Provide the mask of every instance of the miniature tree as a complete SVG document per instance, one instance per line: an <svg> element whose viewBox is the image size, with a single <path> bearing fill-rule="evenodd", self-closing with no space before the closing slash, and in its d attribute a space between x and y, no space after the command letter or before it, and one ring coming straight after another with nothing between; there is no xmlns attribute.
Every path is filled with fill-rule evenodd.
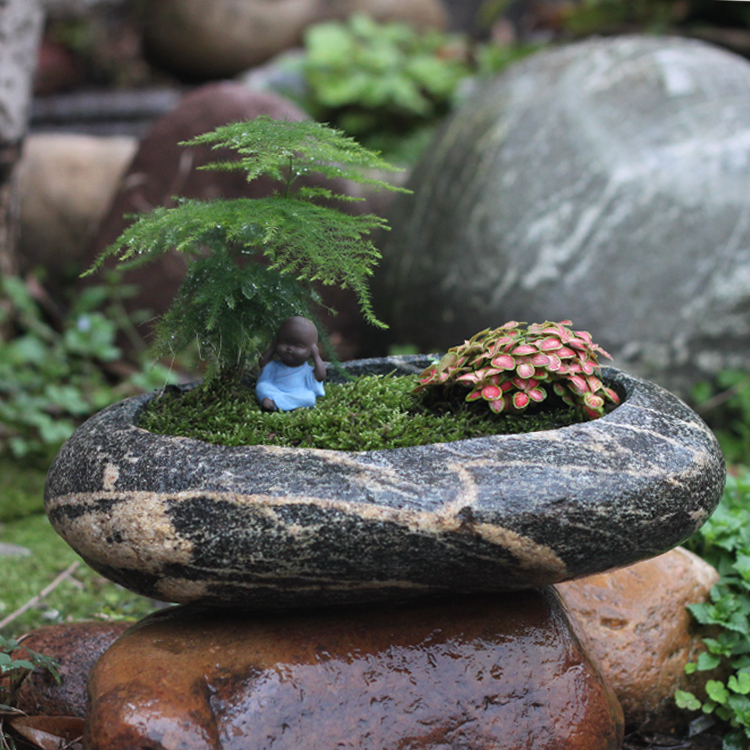
<svg viewBox="0 0 750 750"><path fill-rule="evenodd" d="M138 218L98 259L88 274L97 269L107 257L114 256L126 267L143 263L173 249L189 257L188 271L175 300L156 327L155 351L159 356L177 353L194 341L209 364L209 373L236 377L271 338L282 320L294 315L315 316L312 309L319 300L311 283L352 288L367 322L382 327L373 312L367 282L380 256L369 236L375 228L387 229L386 220L374 215L352 215L314 201L359 200L334 187L316 187L300 184L300 176L313 173L332 179L339 178L384 189L405 191L369 175L362 170L395 170L376 154L335 130L314 121L279 121L263 116L251 121L228 124L180 145L208 144L237 151L239 160L210 163L205 169L244 170L249 181L263 175L279 181L281 190L264 198L209 201L181 200L174 208L159 208Z"/></svg>

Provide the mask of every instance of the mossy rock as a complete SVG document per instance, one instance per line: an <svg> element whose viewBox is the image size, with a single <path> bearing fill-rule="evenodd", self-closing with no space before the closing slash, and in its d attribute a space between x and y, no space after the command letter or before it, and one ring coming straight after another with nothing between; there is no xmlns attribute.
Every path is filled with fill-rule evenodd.
<svg viewBox="0 0 750 750"><path fill-rule="evenodd" d="M55 529L96 570L133 591L164 600L262 609L407 598L431 593L498 591L529 588L599 572L661 554L690 536L708 517L720 500L726 471L714 434L683 402L657 386L611 368L603 368L603 379L623 396L624 403L601 419L549 431L488 437L398 449L355 452L261 446L221 447L189 438L153 434L136 426L137 417L153 394L131 398L104 411L84 424L60 451L49 472L45 495L47 513ZM416 372L426 366L428 358L410 357L363 361L345 366L352 372Z"/></svg>

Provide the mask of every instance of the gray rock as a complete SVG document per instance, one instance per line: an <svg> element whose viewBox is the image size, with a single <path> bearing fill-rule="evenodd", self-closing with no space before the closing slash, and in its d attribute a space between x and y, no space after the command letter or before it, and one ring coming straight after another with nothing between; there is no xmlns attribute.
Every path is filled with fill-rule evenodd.
<svg viewBox="0 0 750 750"><path fill-rule="evenodd" d="M410 180L416 195L396 198L375 293L376 302L396 341L417 344L422 351L443 350L482 329L512 320L571 319L614 355L616 365L685 395L690 385L728 367L750 368L750 213L746 196L750 177L750 62L703 43L679 38L627 37L592 40L539 54L519 64L481 90L449 120Z"/></svg>
<svg viewBox="0 0 750 750"><path fill-rule="evenodd" d="M660 554L689 537L708 517L721 498L726 470L717 442L703 422L679 400L659 387L607 368L603 377L626 401L603 419L551 431L483 438L409 448L355 453L260 446L226 448L191 439L155 435L133 425L152 393L128 399L89 420L64 444L49 471L45 493L47 515L58 533L98 572L133 591L162 600L266 608L402 598L437 592L472 592L523 589L595 573ZM422 370L429 358L410 357L352 363L352 373Z"/></svg>
<svg viewBox="0 0 750 750"><path fill-rule="evenodd" d="M0 542L0 556L31 556L31 550L22 546L13 544Z"/></svg>

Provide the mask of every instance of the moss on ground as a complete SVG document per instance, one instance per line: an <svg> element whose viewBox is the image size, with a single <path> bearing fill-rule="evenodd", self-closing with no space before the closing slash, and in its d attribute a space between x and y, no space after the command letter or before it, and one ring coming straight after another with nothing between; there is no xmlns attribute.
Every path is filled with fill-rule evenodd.
<svg viewBox="0 0 750 750"><path fill-rule="evenodd" d="M153 611L156 605L153 601L128 591L108 581L86 566L79 557L55 532L44 514L40 513L44 472L37 467L26 467L20 464L13 473L13 481L8 485L3 481L0 491L0 506L5 516L19 513L21 508L35 510L24 517L0 523L0 542L21 546L29 550L31 555L0 555L0 621L12 613L41 592L74 562L81 561L75 571L35 606L3 628L0 634L7 636L17 635L47 624L93 618L130 619L134 621ZM13 489L10 494L5 494L6 485Z"/></svg>
<svg viewBox="0 0 750 750"><path fill-rule="evenodd" d="M211 443L232 446L265 444L282 446L356 451L395 448L500 434L517 433L556 428L580 421L574 410L561 404L534 415L494 415L484 402L466 403L457 393L449 400L437 400L412 392L417 383L416 376L364 376L345 384L326 384L326 397L318 400L316 408L274 413L263 412L258 405L252 385L246 386L234 381L224 382L214 379L186 393L173 389L152 400L140 418L139 425L153 432L195 438Z"/></svg>

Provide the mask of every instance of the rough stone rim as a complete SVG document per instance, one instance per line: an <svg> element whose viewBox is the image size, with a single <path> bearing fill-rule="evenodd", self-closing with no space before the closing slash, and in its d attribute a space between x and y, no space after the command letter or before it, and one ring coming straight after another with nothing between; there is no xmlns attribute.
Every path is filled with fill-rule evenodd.
<svg viewBox="0 0 750 750"><path fill-rule="evenodd" d="M134 426L133 419L153 394L138 396L112 406L86 422L62 448L49 471L45 494L46 510L57 531L98 572L140 593L172 601L271 607L372 600L447 591L502 591L542 585L603 571L663 553L689 536L705 521L721 499L726 471L717 441L703 421L679 399L658 386L611 368L603 368L603 379L626 396L624 403L603 418L554 430L357 453L264 446L229 448L191 439L156 435ZM408 357L354 362L346 367L351 372L421 371L430 358ZM306 523L337 535L324 551L303 541Z"/></svg>

